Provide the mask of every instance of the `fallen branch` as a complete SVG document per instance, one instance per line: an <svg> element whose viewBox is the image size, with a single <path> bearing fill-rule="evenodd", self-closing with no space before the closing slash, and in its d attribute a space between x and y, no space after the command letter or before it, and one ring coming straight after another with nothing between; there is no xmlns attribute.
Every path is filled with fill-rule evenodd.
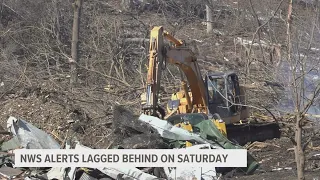
<svg viewBox="0 0 320 180"><path fill-rule="evenodd" d="M80 65L77 63L79 67L83 68L84 69L98 74L102 76L118 82L119 82L127 87L131 87L131 85L124 81L117 78L115 78L111 76L107 75L95 70L89 69L85 67Z"/></svg>
<svg viewBox="0 0 320 180"><path fill-rule="evenodd" d="M279 148L281 147L279 146L274 144L262 142L257 142L257 141L253 143L246 147L247 150L248 148L248 150L253 148L256 147L263 148L269 146L273 146Z"/></svg>
<svg viewBox="0 0 320 180"><path fill-rule="evenodd" d="M123 39L123 42L128 43L148 43L151 41L149 39L141 38L127 38Z"/></svg>

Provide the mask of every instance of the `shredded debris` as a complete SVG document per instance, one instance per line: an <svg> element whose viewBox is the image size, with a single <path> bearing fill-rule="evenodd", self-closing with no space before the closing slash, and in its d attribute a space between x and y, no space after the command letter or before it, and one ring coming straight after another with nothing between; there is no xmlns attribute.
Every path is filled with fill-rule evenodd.
<svg viewBox="0 0 320 180"><path fill-rule="evenodd" d="M229 141L216 127L211 121L199 121L192 124L197 130L192 132L181 128L159 118L143 114L139 116L135 116L132 112L117 105L114 109L114 118L112 122L112 130L108 135L109 146L105 149L113 148L136 149L162 149L185 148L208 149L233 149L244 148L248 149L248 164L246 168L220 168L212 166L199 168L197 167L180 167L164 168L146 167L126 168L128 167L118 168L113 167L95 168L82 167L74 168L14 168L13 150L21 148L28 149L85 149L90 147L85 145L80 141L71 137L64 140L63 144L59 144L55 137L51 132L47 133L28 122L22 119L14 117L9 117L7 123L8 133L4 133L3 141L1 145L0 162L0 177L10 179L60 179L79 180L89 179L91 180L106 179L110 180L115 179L167 179L171 180L180 179L190 179L194 178L208 180L219 179L222 175L228 177L233 177L240 173L245 174L251 174L255 172L261 172L259 164L267 164L274 163L268 167L270 172L291 172L295 164L285 164L280 162L282 157L274 158L269 155L258 158L261 159L258 164L251 153L257 157L257 154L264 151L269 154L270 149L277 150L273 153L279 153L283 147L290 147L282 145L289 143L289 139L285 142L281 143L273 141L261 142L254 142L246 146L242 147ZM318 168L317 161L319 158L319 151L307 156L307 160L314 161L313 167ZM318 144L314 142L314 146L308 148L308 150L317 150ZM284 148L283 153L294 153ZM188 147L187 142L193 145ZM3 129L2 131L7 132Z"/></svg>
<svg viewBox="0 0 320 180"><path fill-rule="evenodd" d="M23 120L14 118L15 117L9 117L7 124L7 128L18 138L20 142L20 146L22 146L22 148L31 149L60 149L60 145L50 136L41 130Z"/></svg>
<svg viewBox="0 0 320 180"><path fill-rule="evenodd" d="M18 169L14 169L14 168L4 166L0 168L0 176L3 176L1 177L10 179L14 178L17 178L23 174L23 171Z"/></svg>
<svg viewBox="0 0 320 180"><path fill-rule="evenodd" d="M110 167L100 168L86 168L82 167L76 168L25 168L23 169L13 168L14 162L11 151L18 148L29 149L59 149L64 147L66 149L87 149L90 148L73 139L66 140L62 147L51 135L53 134L48 134L22 119L17 118L10 116L7 122L7 127L12 138L2 143L1 147L2 153L2 161L0 169L0 176L8 178L21 177L25 179L32 179L36 178L45 179L68 179L72 180L79 179L134 179L149 180L157 178L170 179L176 179L176 177L184 179L194 178L208 180L217 179L223 171L213 166L200 168L196 167L192 168L184 168L180 167L170 168L155 168L151 167L139 168L129 168L125 167L121 168ZM210 121L204 121L196 125L200 131L198 132L191 132L173 125L168 122L155 117L142 114L140 117L136 116L131 112L117 105L114 109L113 130L110 135L110 143L109 148L144 149L189 148L205 149L242 148L227 140L214 125L210 125ZM247 168L239 168L246 173L253 173L258 167L258 163L249 155ZM186 142L191 142L194 144L190 147L186 146Z"/></svg>

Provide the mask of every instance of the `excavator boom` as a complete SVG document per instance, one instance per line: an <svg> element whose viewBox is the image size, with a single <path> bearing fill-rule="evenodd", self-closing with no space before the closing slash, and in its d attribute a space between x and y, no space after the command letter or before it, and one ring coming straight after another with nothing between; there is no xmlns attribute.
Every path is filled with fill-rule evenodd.
<svg viewBox="0 0 320 180"><path fill-rule="evenodd" d="M182 70L188 81L192 95L192 100L190 96L189 97L188 88L186 82L182 81L182 86L184 90L186 98L187 104L185 107L184 111L189 112L193 111L207 113L208 109L206 97L206 88L202 78L200 70L196 61L196 57L192 51L186 47L182 41L177 39L172 36L167 32L163 30L163 27L154 27L150 33L149 62L147 78L146 103L143 107L144 113L151 115L157 115L158 111L163 117L163 113L158 104L160 84L162 72L168 62L177 66ZM175 45L170 46L166 46L164 42L164 37Z"/></svg>

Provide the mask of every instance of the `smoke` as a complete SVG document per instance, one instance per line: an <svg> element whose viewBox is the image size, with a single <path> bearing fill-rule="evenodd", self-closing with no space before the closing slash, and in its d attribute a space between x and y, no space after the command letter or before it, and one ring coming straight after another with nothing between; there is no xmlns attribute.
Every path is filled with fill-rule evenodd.
<svg viewBox="0 0 320 180"><path fill-rule="evenodd" d="M298 94L294 92L294 87L293 83L295 82L300 85L301 82L304 82L302 88L297 88L297 90L300 95L300 103L302 106L299 110L303 110L303 106L310 101L314 95L316 89L320 84L320 76L319 67L314 63L319 63L319 58L315 57L309 57L306 65L302 65L299 63L295 63L292 67L287 61L283 61L279 67L276 77L278 81L283 82L285 91L279 102L277 106L282 112L286 112L290 113L294 112L295 108L295 102L297 98L294 97ZM320 99L316 96L312 106L308 109L307 113L314 115L320 115ZM295 58L299 58L300 60L294 62L301 62L303 55L300 54L295 56ZM295 80L293 75L294 73L296 78ZM303 81L300 80L303 78Z"/></svg>

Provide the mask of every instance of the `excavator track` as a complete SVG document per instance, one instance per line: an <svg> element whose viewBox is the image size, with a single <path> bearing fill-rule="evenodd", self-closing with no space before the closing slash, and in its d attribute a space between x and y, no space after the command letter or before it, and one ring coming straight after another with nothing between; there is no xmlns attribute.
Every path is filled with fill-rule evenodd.
<svg viewBox="0 0 320 180"><path fill-rule="evenodd" d="M280 138L281 134L280 127L277 123L273 122L269 123L264 122L262 123L253 123L239 124L235 124L227 125L227 135L228 139L238 144L243 146L249 142L259 141L261 142L272 139L276 138Z"/></svg>

